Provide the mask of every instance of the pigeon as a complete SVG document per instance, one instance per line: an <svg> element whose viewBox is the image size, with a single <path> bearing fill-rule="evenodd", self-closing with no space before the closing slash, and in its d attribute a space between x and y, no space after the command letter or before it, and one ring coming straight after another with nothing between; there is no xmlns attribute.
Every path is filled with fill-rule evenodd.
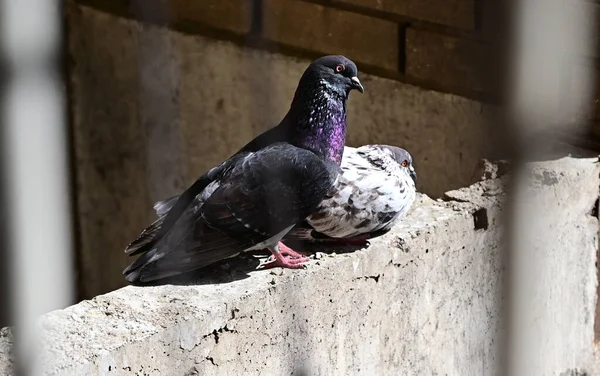
<svg viewBox="0 0 600 376"><path fill-rule="evenodd" d="M384 234L401 218L408 212L416 198L416 182L417 176L410 153L401 148L387 145L365 145L357 148L345 146L341 166L341 172L330 190L314 212L305 220L299 223L283 237L283 241L314 241L347 245L365 245L370 238ZM177 200L176 196L156 203L154 208L158 217L163 217ZM281 242L278 248L283 249L289 248Z"/></svg>
<svg viewBox="0 0 600 376"><path fill-rule="evenodd" d="M388 231L396 221L408 212L416 198L416 181L417 175L412 162L412 157L405 149L387 145L366 145L357 148L345 147L340 173L334 185L319 206L306 220L299 223L285 236L283 240L323 241L338 244L346 244L365 245L369 238L380 235Z"/></svg>
<svg viewBox="0 0 600 376"><path fill-rule="evenodd" d="M351 90L365 91L357 76L357 66L345 56L332 55L322 57L312 62L301 77L288 112L279 124L256 137L223 163L204 174L176 199L169 209L125 248L126 254L142 255L122 272L128 282L149 282L192 271L247 251L267 248L274 258L270 266L301 268L308 258L288 248L280 250L279 243L286 233L315 210L333 185L340 171L346 133L346 103Z"/></svg>

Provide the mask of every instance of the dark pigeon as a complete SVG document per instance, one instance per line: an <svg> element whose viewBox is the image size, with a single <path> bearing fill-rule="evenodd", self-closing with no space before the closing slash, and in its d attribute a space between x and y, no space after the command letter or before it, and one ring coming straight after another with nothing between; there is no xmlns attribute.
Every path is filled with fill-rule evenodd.
<svg viewBox="0 0 600 376"><path fill-rule="evenodd" d="M416 197L416 175L410 154L402 148L386 145L366 145L358 148L346 147L340 173L333 187L318 207L307 219L296 226L284 237L284 241L293 240L325 241L331 243L364 245L369 238L388 232L397 220L406 214L411 207Z"/></svg>
<svg viewBox="0 0 600 376"><path fill-rule="evenodd" d="M333 185L338 174L343 152L346 133L346 101L351 90L365 91L357 77L356 64L342 56L326 56L312 62L301 78L289 111L279 125L258 136L230 158L201 177L181 195L168 204L169 210L159 204L156 209L163 214L126 248L126 253L141 256L123 271L129 282L147 282L191 271L246 251L267 248L272 252L274 259L270 266L297 268L309 259L287 248L279 250L279 242L288 231L314 211Z"/></svg>

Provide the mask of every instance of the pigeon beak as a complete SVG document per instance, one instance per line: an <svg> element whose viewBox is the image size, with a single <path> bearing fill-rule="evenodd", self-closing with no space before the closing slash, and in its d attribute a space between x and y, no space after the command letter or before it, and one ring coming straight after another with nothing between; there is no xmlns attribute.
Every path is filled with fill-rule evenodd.
<svg viewBox="0 0 600 376"><path fill-rule="evenodd" d="M416 185L417 176L417 174L416 172L412 166L412 164L409 169L409 172L410 176L413 180Z"/></svg>
<svg viewBox="0 0 600 376"><path fill-rule="evenodd" d="M364 93L364 88L361 83L357 76L355 76L351 78L352 83L352 87L358 90L362 93Z"/></svg>

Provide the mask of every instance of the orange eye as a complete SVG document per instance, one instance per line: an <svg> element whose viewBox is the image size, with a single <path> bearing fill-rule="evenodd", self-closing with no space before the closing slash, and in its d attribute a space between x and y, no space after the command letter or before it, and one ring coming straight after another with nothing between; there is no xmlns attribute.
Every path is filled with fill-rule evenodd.
<svg viewBox="0 0 600 376"><path fill-rule="evenodd" d="M344 69L344 65L340 64L336 66L335 70L338 74L339 73L343 72L345 68Z"/></svg>
<svg viewBox="0 0 600 376"><path fill-rule="evenodd" d="M401 165L403 167L407 167L408 165L408 161L406 160L402 162Z"/></svg>

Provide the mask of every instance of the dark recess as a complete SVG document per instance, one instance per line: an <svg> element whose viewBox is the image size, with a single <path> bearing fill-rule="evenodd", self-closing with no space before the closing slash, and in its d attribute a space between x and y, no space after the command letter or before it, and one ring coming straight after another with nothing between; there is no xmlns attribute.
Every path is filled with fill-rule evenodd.
<svg viewBox="0 0 600 376"><path fill-rule="evenodd" d="M487 230L489 226L487 211L487 209L483 208L481 208L473 213L474 225L475 230L481 230L479 229Z"/></svg>
<svg viewBox="0 0 600 376"><path fill-rule="evenodd" d="M592 217L599 218L599 210L600 198L597 198L590 212L590 214Z"/></svg>

